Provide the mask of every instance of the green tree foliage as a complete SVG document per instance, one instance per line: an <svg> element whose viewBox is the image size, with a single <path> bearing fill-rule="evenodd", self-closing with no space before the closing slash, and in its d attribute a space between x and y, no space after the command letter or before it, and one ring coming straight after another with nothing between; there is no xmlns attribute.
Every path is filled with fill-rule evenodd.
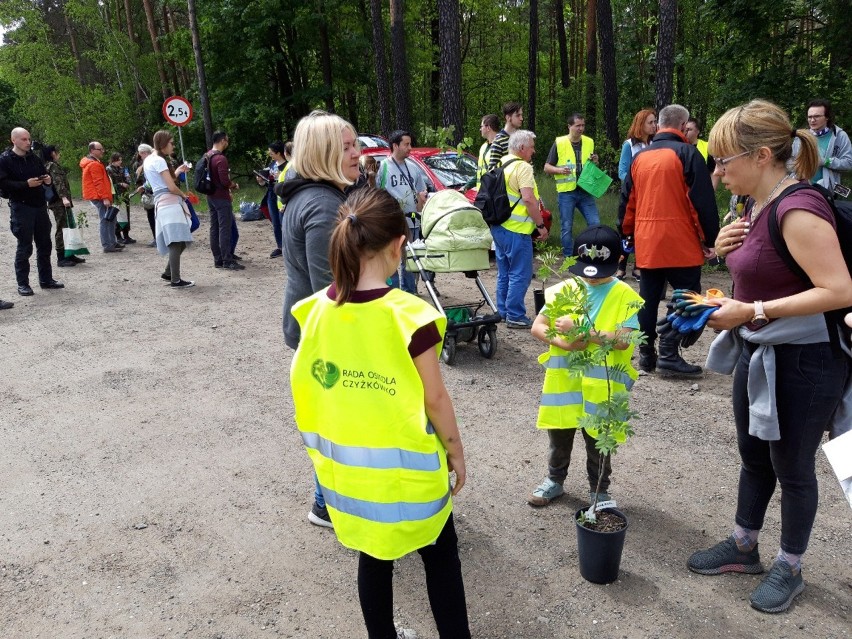
<svg viewBox="0 0 852 639"><path fill-rule="evenodd" d="M166 92L183 94L200 110L186 3L182 0L151 0L160 55L154 54L142 2L133 1L127 17L123 0L1 0L0 22L7 31L0 52L0 125L26 124L37 138L80 153L92 137L126 153L165 125L161 112L163 88L157 62L164 72ZM236 161L276 139L289 139L299 118L314 108L332 108L365 132L381 132L380 106L386 106L395 121L393 94L380 105L377 95L371 5L367 0L208 0L196 3L214 127L228 130L232 141L230 153ZM704 123L704 132L725 109L754 97L770 98L791 111L795 120L803 125L804 104L814 96L833 100L840 125L852 125L852 47L847 46L852 19L847 0L678 0L672 99L687 106ZM530 105L529 86L535 86L539 165L554 138L566 132L566 116L593 104L586 121L598 125L588 132L605 151L607 167L616 161L617 150L603 145L604 94L601 78L586 73L588 0L551 0L539 3L537 39L530 47L530 5L516 0L459 0L462 126L454 135L477 139L481 115L500 112L501 104L512 99ZM611 0L618 107L618 135L623 137L636 110L654 105L656 56L659 34L659 0ZM413 130L441 126L439 9L457 5L426 0L405 0L403 17ZM183 131L188 156L193 158L205 150L203 127L199 113ZM380 2L388 78L395 54L390 40L390 0ZM529 78L530 54L537 56L535 84ZM566 35L564 57L560 55L560 14Z"/></svg>

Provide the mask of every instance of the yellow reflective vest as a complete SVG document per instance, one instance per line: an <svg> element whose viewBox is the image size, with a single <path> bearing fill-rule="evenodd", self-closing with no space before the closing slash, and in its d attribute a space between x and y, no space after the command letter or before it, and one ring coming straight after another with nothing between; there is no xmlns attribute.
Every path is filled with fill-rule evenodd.
<svg viewBox="0 0 852 639"><path fill-rule="evenodd" d="M536 427L543 429L564 429L577 428L579 419L586 414L595 414L598 405L608 399L607 376L604 366L589 369L580 377L571 375L568 368L566 356L568 352L552 345L538 360L545 368L545 376ZM618 281L609 292L594 322L595 329L602 331L614 331L638 311L634 308L629 307L630 302L643 300L629 285ZM623 350L613 350L607 357L608 366L621 365L625 367L625 373L610 371L611 392L629 391L639 375L631 364L633 346ZM564 286L583 286L579 282L572 280L567 283L560 283L545 290L545 302L550 303ZM598 345L592 344L589 349L598 349Z"/></svg>
<svg viewBox="0 0 852 639"><path fill-rule="evenodd" d="M277 180L278 183L284 182L286 173L289 166L289 162L286 162L280 171ZM279 208L279 214L283 213L284 204L281 198L277 196L277 200Z"/></svg>
<svg viewBox="0 0 852 639"><path fill-rule="evenodd" d="M567 166L574 169L569 175L560 174L554 175L557 192L563 192L572 191L577 188L577 174L576 167L578 163L574 152L575 151L568 135L556 138L557 158L557 167ZM592 138L583 135L581 138L581 156L579 164L582 165L589 161L590 157L594 152L594 142Z"/></svg>
<svg viewBox="0 0 852 639"><path fill-rule="evenodd" d="M339 306L327 297L327 288L296 304L291 311L301 326L301 340L291 365L290 378L295 407L295 420L318 477L336 535L343 545L380 559L393 560L436 541L452 510L446 452L425 413L423 384L407 348L413 335L420 328L434 321L443 336L447 319L424 301L394 288L381 298L364 303L347 303Z"/></svg>
<svg viewBox="0 0 852 639"><path fill-rule="evenodd" d="M477 165L476 180L475 188L478 190L480 186L482 176L487 170L489 159L491 143L487 141L480 147Z"/></svg>
<svg viewBox="0 0 852 639"><path fill-rule="evenodd" d="M706 162L708 158L708 142L704 140L697 139L696 143L696 147L703 157Z"/></svg>
<svg viewBox="0 0 852 639"><path fill-rule="evenodd" d="M501 159L501 164L505 164L512 160L517 160L505 169L504 174L507 193L510 203L514 207L508 220L501 225L504 229L520 234L531 235L534 231L536 226L534 220L529 216L527 207L523 202L521 193L512 189L509 185L510 183L510 177L514 171L525 161L512 154L507 154ZM536 183L534 186L534 197L538 202L539 194Z"/></svg>

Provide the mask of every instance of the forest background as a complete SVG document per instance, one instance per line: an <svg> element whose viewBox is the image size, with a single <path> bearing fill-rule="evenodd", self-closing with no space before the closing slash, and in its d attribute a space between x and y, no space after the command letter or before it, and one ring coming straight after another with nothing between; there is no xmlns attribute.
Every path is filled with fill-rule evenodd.
<svg viewBox="0 0 852 639"><path fill-rule="evenodd" d="M771 99L790 111L797 126L804 127L806 101L819 96L834 102L837 122L852 130L852 17L848 0L544 0L202 0L112 0L2 0L0 22L5 31L0 56L0 138L15 126L27 126L36 140L60 146L71 169L93 138L131 158L136 146L165 125L161 107L164 97L181 94L193 103L196 117L182 130L189 160L202 154L215 128L229 131L231 161L244 171L258 163L270 141L288 139L299 119L315 107L333 111L350 120L359 132L386 134L397 127L412 130L416 144L435 143L435 131L450 129L448 142L456 144L466 138L476 153L480 118L512 99L524 103L525 127L536 131L540 143L535 163L540 167L554 138L566 132L566 117L577 110L587 116L587 134L595 138L604 168L614 175L619 147L636 111L675 102L686 105L703 126L703 138L716 118L727 109L756 97Z"/></svg>

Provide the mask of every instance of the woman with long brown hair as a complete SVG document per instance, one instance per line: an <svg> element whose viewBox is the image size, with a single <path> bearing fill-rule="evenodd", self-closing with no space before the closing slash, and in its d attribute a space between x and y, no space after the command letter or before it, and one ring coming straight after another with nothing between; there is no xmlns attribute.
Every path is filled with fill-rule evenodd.
<svg viewBox="0 0 852 639"><path fill-rule="evenodd" d="M635 115L622 148L618 169L619 180L624 181L629 174L634 156L649 145L652 137L657 130L656 112L652 109L642 109ZM615 276L622 280L626 275L627 264L629 255L626 251L630 248L625 246L625 251L620 259ZM640 272L638 268L634 268L633 275L636 280L640 280Z"/></svg>
<svg viewBox="0 0 852 639"><path fill-rule="evenodd" d="M721 229L715 244L716 254L725 258L733 279L735 296L712 302L719 306L707 323L713 329L725 329L714 341L708 361L708 369L734 374L732 400L741 468L732 536L712 548L694 553L687 563L691 571L713 575L725 572L762 573L757 540L776 484L781 488L781 544L770 572L751 595L751 606L765 612L783 612L804 588L800 565L814 522L819 498L814 458L824 432L834 427L835 412L849 390L850 358L831 344L836 326L824 316L826 312L852 305L852 282L841 251L833 211L823 195L807 184L819 161L815 138L806 130L793 130L786 112L768 101L755 100L724 113L710 132L709 147L722 183L735 195L751 195L745 216ZM775 216L784 245L808 281L793 271L770 236L770 217ZM795 138L802 145L791 174L786 168Z"/></svg>
<svg viewBox="0 0 852 639"><path fill-rule="evenodd" d="M174 142L172 134L164 130L159 130L153 137L154 152L143 161L143 168L146 179L152 188L155 204L155 232L158 252L169 257L162 279L169 281L172 288L188 288L194 286L194 282L181 279L180 270L180 258L187 245L193 241L190 229L190 215L184 203L185 195L176 184L177 175L187 172L188 168L185 163L173 169L165 159L174 151Z"/></svg>

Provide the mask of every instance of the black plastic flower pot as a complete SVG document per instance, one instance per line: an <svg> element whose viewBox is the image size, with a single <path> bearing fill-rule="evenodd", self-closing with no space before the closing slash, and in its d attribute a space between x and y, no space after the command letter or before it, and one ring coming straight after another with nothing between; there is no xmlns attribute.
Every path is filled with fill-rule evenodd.
<svg viewBox="0 0 852 639"><path fill-rule="evenodd" d="M602 509L598 512L609 512L624 520L625 526L620 530L613 532L602 532L586 528L576 520L586 508L578 510L575 514L575 524L577 529L579 565L581 576L592 583L605 584L611 583L617 580L627 528L629 523L626 516L618 510L613 508Z"/></svg>
<svg viewBox="0 0 852 639"><path fill-rule="evenodd" d="M536 316L540 313L542 309L545 305L545 297L543 289L533 289L533 295L534 305Z"/></svg>

